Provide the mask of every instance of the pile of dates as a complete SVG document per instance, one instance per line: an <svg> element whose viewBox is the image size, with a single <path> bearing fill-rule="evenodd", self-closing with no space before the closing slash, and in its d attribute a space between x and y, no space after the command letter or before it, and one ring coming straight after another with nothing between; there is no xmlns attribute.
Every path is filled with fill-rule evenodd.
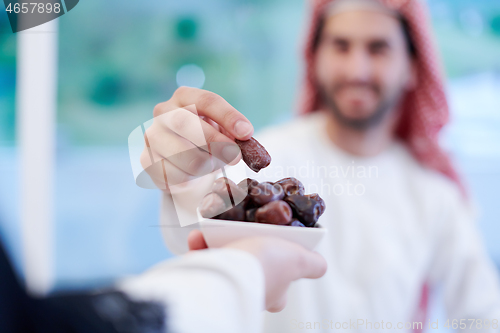
<svg viewBox="0 0 500 333"><path fill-rule="evenodd" d="M248 178L237 184L227 178L223 177L216 180L210 193L204 197L199 207L200 214L205 218L263 223L304 227L314 227L318 219L325 211L325 204L322 198L317 194L305 195L303 184L295 178L286 178L273 182L259 182L255 180Z"/></svg>

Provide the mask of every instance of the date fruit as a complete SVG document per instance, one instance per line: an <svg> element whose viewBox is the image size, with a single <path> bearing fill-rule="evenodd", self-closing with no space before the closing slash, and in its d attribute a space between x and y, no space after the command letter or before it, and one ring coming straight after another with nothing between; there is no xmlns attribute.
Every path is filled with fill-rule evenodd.
<svg viewBox="0 0 500 333"><path fill-rule="evenodd" d="M259 182L253 179L248 178L236 184L229 179L222 177L215 181L212 188L212 192L203 198L199 208L202 216L208 218L236 221L264 223L300 227L314 227L318 219L325 212L325 204L323 200L317 193L304 195L304 187L300 181L292 177L282 179L275 182ZM234 199L228 201L228 196Z"/></svg>
<svg viewBox="0 0 500 333"><path fill-rule="evenodd" d="M241 221L245 221L245 211L244 209L241 205L237 205L215 217L213 218L223 220Z"/></svg>
<svg viewBox="0 0 500 333"><path fill-rule="evenodd" d="M236 139L235 142L239 147L241 151L243 160L251 170L255 172L259 172L263 168L267 167L271 162L271 157L264 147L255 139L253 137L246 141L241 141Z"/></svg>
<svg viewBox="0 0 500 333"><path fill-rule="evenodd" d="M244 200L248 194L244 191L231 180L225 177L221 177L215 181L212 187L212 192L217 194L225 201L227 205L232 205L232 203L237 204Z"/></svg>
<svg viewBox="0 0 500 333"><path fill-rule="evenodd" d="M286 224L290 226L305 227L305 225L301 223L301 222L296 219L293 219L292 222L291 222L288 224Z"/></svg>
<svg viewBox="0 0 500 333"><path fill-rule="evenodd" d="M315 193L313 194L306 195L306 197L307 197L316 201L317 201L320 206L320 216L323 214L326 208L324 200L318 195L320 194Z"/></svg>
<svg viewBox="0 0 500 333"><path fill-rule="evenodd" d="M296 194L304 195L305 192L303 184L300 181L293 177L288 177L290 178L285 178L278 181L273 184L280 184L283 189L285 193L285 196L288 196Z"/></svg>
<svg viewBox="0 0 500 333"><path fill-rule="evenodd" d="M270 202L256 210L255 217L256 222L276 224L283 225L287 224L291 221L292 217L292 210L288 204L284 201L280 200Z"/></svg>
<svg viewBox="0 0 500 333"><path fill-rule="evenodd" d="M320 215L321 208L318 202L305 196L298 195L292 195L285 198L285 201L289 204L293 211L295 217L307 227L313 227L317 221Z"/></svg>
<svg viewBox="0 0 500 333"><path fill-rule="evenodd" d="M260 184L259 183L259 182L255 180L250 178L247 178L238 183L238 187L239 187L247 193L249 193L252 188Z"/></svg>
<svg viewBox="0 0 500 333"><path fill-rule="evenodd" d="M246 221L249 222L255 222L255 216L257 209L258 208L251 208L246 210Z"/></svg>
<svg viewBox="0 0 500 333"><path fill-rule="evenodd" d="M218 194L211 192L204 197L199 207L200 214L206 218L211 218L216 216L222 213L226 208L226 204L222 198Z"/></svg>
<svg viewBox="0 0 500 333"><path fill-rule="evenodd" d="M266 204L272 201L280 200L284 198L284 194L283 190L279 184L273 184L268 182L264 182L254 187L250 191L250 195L252 200L256 205L261 206Z"/></svg>

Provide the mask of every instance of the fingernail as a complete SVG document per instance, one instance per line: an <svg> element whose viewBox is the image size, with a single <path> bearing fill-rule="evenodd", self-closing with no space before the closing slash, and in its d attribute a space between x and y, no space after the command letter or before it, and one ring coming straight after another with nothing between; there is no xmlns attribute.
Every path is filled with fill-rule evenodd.
<svg viewBox="0 0 500 333"><path fill-rule="evenodd" d="M230 163L231 162L237 157L239 153L239 149L237 145L233 144L228 144L222 149L221 153L226 163Z"/></svg>
<svg viewBox="0 0 500 333"><path fill-rule="evenodd" d="M244 137L251 133L253 129L250 123L240 120L241 121L237 121L234 127L235 132L240 138L243 137Z"/></svg>

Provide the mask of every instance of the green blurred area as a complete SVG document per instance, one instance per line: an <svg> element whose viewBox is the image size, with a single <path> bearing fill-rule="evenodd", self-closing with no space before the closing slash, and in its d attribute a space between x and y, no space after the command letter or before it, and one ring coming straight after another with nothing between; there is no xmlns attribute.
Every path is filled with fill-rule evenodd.
<svg viewBox="0 0 500 333"><path fill-rule="evenodd" d="M438 1L428 0L432 16L432 22L439 48L445 65L446 73L449 78L456 78L480 72L493 71L500 71L500 0L458 0Z"/></svg>
<svg viewBox="0 0 500 333"><path fill-rule="evenodd" d="M156 104L169 99L178 86L176 79L177 71L184 65L193 64L202 69L206 79L203 88L217 93L249 117L257 128L288 114L295 101L298 53L295 43L303 13L303 1L283 2L232 2L228 1L196 2L182 6L152 0L145 9L140 3L127 2L123 7L116 4L112 18L107 15L93 15L93 25L87 25L87 20L94 13L110 13L112 5L90 0L81 4L73 16L60 19L60 88L59 121L64 136L74 144L126 144L128 135L135 127L152 118L152 110Z"/></svg>
<svg viewBox="0 0 500 333"><path fill-rule="evenodd" d="M307 11L303 0L283 0L263 1L241 0L187 1L181 2L152 0L147 2L111 0L107 1L88 0L80 2L74 10L60 18L58 137L59 143L71 145L126 145L128 134L136 127L151 118L154 105L170 98L178 85L176 79L177 72L184 65L193 64L202 69L205 77L203 88L218 93L249 118L257 129L290 117L295 108L301 75L301 45ZM500 71L500 0L429 0L433 26L448 77L452 79L480 72ZM15 143L15 36L11 30L4 12L0 17L0 145L10 145Z"/></svg>
<svg viewBox="0 0 500 333"><path fill-rule="evenodd" d="M13 144L15 133L15 92L16 70L16 40L15 36L12 32L6 13L2 12L0 15L0 144Z"/></svg>

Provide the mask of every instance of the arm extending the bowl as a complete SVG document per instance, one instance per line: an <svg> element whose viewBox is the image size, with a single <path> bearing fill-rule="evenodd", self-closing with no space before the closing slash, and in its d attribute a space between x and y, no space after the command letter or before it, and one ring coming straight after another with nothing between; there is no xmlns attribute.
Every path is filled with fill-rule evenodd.
<svg viewBox="0 0 500 333"><path fill-rule="evenodd" d="M262 266L255 256L242 250L225 248L206 251L193 251L186 255L160 263L139 276L129 278L118 283L118 288L128 294L132 299L142 301L156 301L165 305L169 331L182 333L207 332L230 333L236 332L247 333L256 333L260 332L265 300L265 281Z"/></svg>

